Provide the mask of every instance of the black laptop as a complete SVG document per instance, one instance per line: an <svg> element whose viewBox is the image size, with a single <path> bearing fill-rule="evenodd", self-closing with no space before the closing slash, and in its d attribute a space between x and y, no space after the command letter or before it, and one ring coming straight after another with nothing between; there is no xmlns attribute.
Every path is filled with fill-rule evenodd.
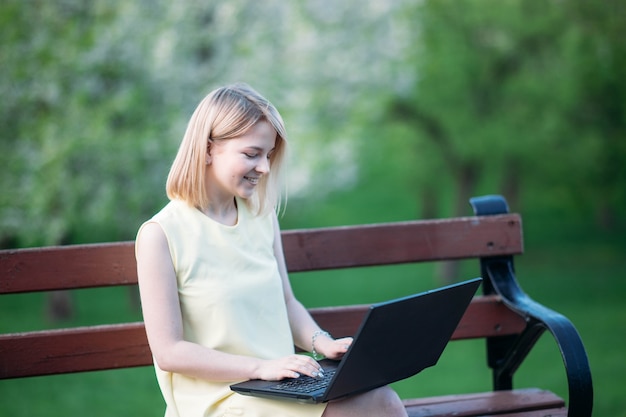
<svg viewBox="0 0 626 417"><path fill-rule="evenodd" d="M480 278L393 300L372 305L365 316L348 351L340 361L321 360L325 375L322 380L305 376L277 381L250 380L230 386L232 390L241 394L268 398L290 400L308 403L320 403L363 392L413 376L426 368L436 364L481 282Z"/></svg>

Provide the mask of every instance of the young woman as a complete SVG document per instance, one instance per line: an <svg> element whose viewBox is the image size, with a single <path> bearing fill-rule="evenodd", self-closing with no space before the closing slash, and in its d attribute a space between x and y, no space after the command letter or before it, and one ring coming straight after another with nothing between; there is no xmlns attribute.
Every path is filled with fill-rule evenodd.
<svg viewBox="0 0 626 417"><path fill-rule="evenodd" d="M136 256L143 314L158 381L166 404L166 417L213 416L406 416L402 402L388 386L328 404L310 405L244 396L232 392L228 386L235 382L250 379L278 380L305 375L316 377L322 368L311 356L295 354L294 345L336 359L341 358L352 342L352 338L334 339L320 329L293 293L288 279L275 209L280 206L280 170L285 154L286 134L281 115L268 101L247 85L237 84L216 89L203 99L192 116L168 177L166 189L170 202L139 229L136 242Z"/></svg>

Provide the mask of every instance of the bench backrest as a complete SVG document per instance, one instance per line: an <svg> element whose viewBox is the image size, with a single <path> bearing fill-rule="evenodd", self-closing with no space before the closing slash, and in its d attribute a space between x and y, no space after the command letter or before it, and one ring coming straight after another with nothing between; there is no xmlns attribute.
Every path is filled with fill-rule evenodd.
<svg viewBox="0 0 626 417"><path fill-rule="evenodd" d="M515 213L501 215L401 222L381 224L282 231L282 238L288 270L294 272L430 261L465 259L515 255L523 252L521 217ZM141 322L0 335L0 379L18 377L150 365L152 361L143 326ZM5 294L126 285L135 285L137 281L133 242L64 246L0 251L0 295ZM461 339L518 334L524 327L524 320L504 306L497 296L475 297L452 339ZM313 309L312 313L321 326L334 334L353 334L360 322L367 306L339 306Z"/></svg>

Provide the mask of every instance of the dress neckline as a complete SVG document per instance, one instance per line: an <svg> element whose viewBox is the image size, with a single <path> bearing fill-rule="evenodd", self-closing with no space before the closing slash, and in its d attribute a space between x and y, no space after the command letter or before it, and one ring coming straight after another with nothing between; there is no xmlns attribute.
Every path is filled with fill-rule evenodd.
<svg viewBox="0 0 626 417"><path fill-rule="evenodd" d="M244 214L245 208L242 207L246 204L237 198L235 198L235 204L237 211L237 215L236 222L232 225L223 223L209 216L203 212L199 208L191 206L182 200L174 200L177 204L183 205L194 212L194 215L199 216L205 221L209 223L217 226L224 229L229 230L236 230L241 223Z"/></svg>

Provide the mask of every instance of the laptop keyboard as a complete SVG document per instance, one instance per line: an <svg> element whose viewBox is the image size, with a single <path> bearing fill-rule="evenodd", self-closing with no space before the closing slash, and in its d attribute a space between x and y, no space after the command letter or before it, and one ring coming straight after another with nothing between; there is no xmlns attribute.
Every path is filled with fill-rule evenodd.
<svg viewBox="0 0 626 417"><path fill-rule="evenodd" d="M331 370L324 371L324 377L320 378L313 378L305 375L295 379L286 380L277 384L271 388L272 390L292 392L303 393L309 393L326 388L336 371L335 369Z"/></svg>

